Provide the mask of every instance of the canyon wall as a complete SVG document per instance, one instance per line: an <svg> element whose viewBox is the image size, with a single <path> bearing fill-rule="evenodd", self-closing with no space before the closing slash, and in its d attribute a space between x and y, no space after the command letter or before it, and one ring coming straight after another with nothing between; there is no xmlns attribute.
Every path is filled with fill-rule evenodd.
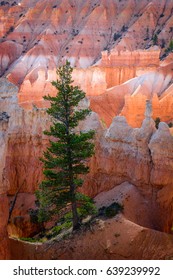
<svg viewBox="0 0 173 280"><path fill-rule="evenodd" d="M172 172L173 160L172 154L173 140L168 126L164 123L160 123L157 131L152 117L146 117L142 124L141 128L133 128L129 126L126 120L122 115L118 117L115 117L110 127L103 136L99 138L99 142L97 146L96 154L91 162L91 170L85 182L84 192L94 196L100 192L111 189L113 187L126 181L135 185L150 204L154 228L163 231L171 233L171 230L173 218L173 213L172 209L173 197L172 187L173 183L171 173Z"/></svg>
<svg viewBox="0 0 173 280"><path fill-rule="evenodd" d="M137 74L137 68L136 68L134 77L123 83L106 89L105 92L100 95L94 96L95 95L89 96L91 107L93 111L97 112L100 118L105 124L106 126L110 126L113 119L116 115L120 115L125 116L129 124L134 127L140 127L144 118L145 108L145 104L146 100L151 100L153 108L153 119L159 118L167 123L172 122L173 116L172 114L173 110L173 97L172 93L173 87L172 88L173 68L173 63L168 63L167 65L161 66L156 68L155 70L149 71L147 67L142 70L144 71ZM116 70L112 67L112 71ZM143 70L146 69L146 72ZM110 75L111 78L111 72Z"/></svg>
<svg viewBox="0 0 173 280"><path fill-rule="evenodd" d="M173 140L168 127L165 123L160 123L158 130L156 130L149 103L145 118L140 128L132 128L123 116L119 116L114 119L109 129L104 129L104 124L99 121L98 115L94 113L85 121L81 125L80 129L87 129L92 128L97 130L96 143L96 151L95 155L90 162L90 172L86 178L82 191L93 197L103 191L107 191L124 182L128 182L134 185L150 206L151 220L151 228L169 233L171 232L173 216L172 205L173 196L172 189L172 173L173 159L172 154ZM39 109L35 107L31 110L23 110L17 103L17 88L6 80L1 78L1 105L5 113L4 116L9 120L5 124L5 129L1 138L6 140L1 146L4 154L3 169L3 191L1 191L4 204L2 203L1 216L5 209L6 217L1 228L1 235L7 234L6 227L8 218L9 208L8 203L13 201L16 193L18 192L17 199L8 228L10 236L26 236L31 235L38 230L30 221L28 210L34 207L35 198L33 194L42 178L42 166L39 159L48 143L42 131L50 125L44 109ZM7 251L6 242L1 248ZM83 106L88 106L89 104L84 102ZM6 257L10 256L6 253Z"/></svg>
<svg viewBox="0 0 173 280"><path fill-rule="evenodd" d="M4 177L4 172L6 159L7 143L7 139L8 137L6 132L8 128L8 115L1 113L0 114L0 153L1 157L0 168L0 259L9 259L10 256L9 243L7 232L7 226L9 214L9 205L7 195L7 190L4 185L5 175Z"/></svg>
<svg viewBox="0 0 173 280"><path fill-rule="evenodd" d="M71 233L70 229L63 235L58 236L54 239L42 244L38 242L36 244L25 242L12 238L10 239L10 243L12 259L58 259L65 260L69 259L76 260L114 260L118 259L125 260L130 260L167 259L172 259L173 255L173 236L167 234L153 229L150 201L146 200L137 187L127 182L124 182L110 190L102 192L94 198L98 208L110 205L114 202L117 202L123 205L123 212L110 219L100 216L86 224L79 231Z"/></svg>
<svg viewBox="0 0 173 280"><path fill-rule="evenodd" d="M56 0L44 1L46 0L32 1L21 0L12 2L6 1L0 5L1 24L0 33L1 38L0 41L1 48L0 55L0 76L7 77L13 83L19 87L19 102L22 103L24 108L32 109L32 102L36 101L38 107L43 107L42 96L53 91L50 82L56 77L55 70L57 66L62 64L67 58L73 66L78 68L76 81L80 84L89 95L97 95L102 93L109 88L118 85L147 71L155 70L159 65L159 55L165 53L168 47L172 37L172 27L173 17L171 13L173 6L172 1L168 1L164 0L158 3L156 0L149 1L145 0L137 3L133 0L110 1L102 0L87 1ZM154 43L153 38L157 34L157 46L153 47ZM100 68L89 69L87 68L96 65Z"/></svg>
<svg viewBox="0 0 173 280"><path fill-rule="evenodd" d="M93 197L102 191L109 190L125 181L133 184L150 205L150 210L152 214L151 228L170 233L173 218L172 201L172 169L173 163L172 152L173 140L167 125L162 122L157 131L150 114L145 116L145 106L146 100L150 100L153 108L153 119L158 118L168 123L173 121L173 69L172 56L171 52L163 62L159 59L167 54L172 35L173 14L173 1L139 1L138 6L134 0L109 1L103 0L86 1L56 0L24 0L20 1L16 0L14 4L9 1L1 2L0 9L0 108L0 153L1 157L0 172L0 252L1 258L9 258L9 252L7 230L9 211L15 197L17 198L8 227L8 231L11 236L29 236L38 230L30 221L28 210L34 207L34 192L37 188L42 178L42 165L39 159L48 144L48 140L42 131L49 127L49 120L45 109L49 104L43 100L43 95L49 94L54 95L56 91L50 82L56 79L56 68L68 59L75 68L73 74L74 84L78 85L86 92L91 108L94 112L87 121L81 124L81 129L93 128L97 130L96 143L96 153L90 162L90 170L82 190ZM153 37L157 34L157 46L153 46ZM165 234L165 243L168 238Z"/></svg>
<svg viewBox="0 0 173 280"><path fill-rule="evenodd" d="M4 194L3 211L1 215L5 214L8 218L9 214L9 210L13 203L15 195L17 198L8 226L8 230L10 234L19 236L22 235L27 236L36 229L35 225L30 223L30 219L28 210L35 207L35 197L34 192L38 187L38 185L42 177L42 165L39 159L43 154L44 149L47 144L47 140L42 131L50 125L44 109L38 111L34 106L32 110L24 111L18 104L17 94L19 89L5 79L0 79L0 107L1 115L7 118L8 122L8 126L5 131L4 124L4 120L0 120L4 130L1 133L1 156L2 154L0 174L2 179L1 186L1 194ZM7 220L4 216L3 223L7 224Z"/></svg>

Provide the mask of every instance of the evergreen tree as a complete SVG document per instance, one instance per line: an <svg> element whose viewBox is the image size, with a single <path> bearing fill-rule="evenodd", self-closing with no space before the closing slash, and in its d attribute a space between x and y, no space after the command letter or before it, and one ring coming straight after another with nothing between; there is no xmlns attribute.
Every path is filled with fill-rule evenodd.
<svg viewBox="0 0 173 280"><path fill-rule="evenodd" d="M43 173L45 178L40 185L37 195L40 204L39 213L39 221L45 221L58 214L60 210L67 206L71 205L72 215L73 229L76 229L80 227L80 218L77 209L79 204L83 199L77 189L84 183L80 175L88 173L89 169L86 165L85 160L94 154L94 145L91 140L93 139L95 131L91 130L84 132L77 132L75 131L80 121L85 119L90 112L90 109L78 109L77 107L80 101L85 98L85 93L76 86L72 86L72 71L74 71L67 60L66 64L58 68L57 71L58 79L51 84L57 88L57 94L55 97L45 96L44 99L50 101L50 108L47 109L47 113L52 117L52 124L49 131L43 132L50 137L50 145L44 153L42 161L44 164L44 169Z"/></svg>

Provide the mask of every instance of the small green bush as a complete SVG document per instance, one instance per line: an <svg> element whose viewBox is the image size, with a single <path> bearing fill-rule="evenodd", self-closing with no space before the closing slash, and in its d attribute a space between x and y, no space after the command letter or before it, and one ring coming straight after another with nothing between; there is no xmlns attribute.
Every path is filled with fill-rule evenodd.
<svg viewBox="0 0 173 280"><path fill-rule="evenodd" d="M39 242L39 240L29 237L21 237L20 240L30 242L32 243Z"/></svg>
<svg viewBox="0 0 173 280"><path fill-rule="evenodd" d="M119 212L123 211L123 206L120 204L116 202L113 203L107 207L103 207L99 209L99 215L101 215L105 216L109 218L113 217L119 213Z"/></svg>
<svg viewBox="0 0 173 280"><path fill-rule="evenodd" d="M155 120L155 127L158 129L159 124L161 120L158 116Z"/></svg>
<svg viewBox="0 0 173 280"><path fill-rule="evenodd" d="M52 230L53 235L58 235L62 230L62 225L57 225L59 226L55 226Z"/></svg>

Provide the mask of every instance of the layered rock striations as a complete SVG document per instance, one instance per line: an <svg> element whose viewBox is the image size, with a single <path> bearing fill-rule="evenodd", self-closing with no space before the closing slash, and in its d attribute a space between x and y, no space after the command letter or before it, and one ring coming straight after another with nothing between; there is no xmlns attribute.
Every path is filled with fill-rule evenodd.
<svg viewBox="0 0 173 280"><path fill-rule="evenodd" d="M1 122L4 128L5 117L8 121L8 126L5 131L2 131L0 140L2 141L1 150L1 155L2 155L0 172L2 180L1 185L1 193L6 195L6 211L7 219L9 216L9 210L14 202L15 195L17 199L10 219L8 229L10 234L20 236L27 236L34 231L35 225L30 224L30 219L28 211L29 209L34 207L35 198L34 193L37 188L42 176L42 167L41 162L39 159L42 155L47 143L46 137L44 136L43 131L45 129L49 126L49 121L44 110L39 110L35 107L31 110L25 111L17 104L17 96L18 88L5 79L1 79L0 84L0 112L5 112L1 114L2 118ZM5 217L2 221L6 221Z"/></svg>
<svg viewBox="0 0 173 280"><path fill-rule="evenodd" d="M109 129L103 129L103 124L101 125L96 114L94 114L81 125L80 129L87 129L90 127L97 130L96 147L96 153L90 162L90 173L88 174L83 187L83 191L93 197L103 191L108 191L125 182L132 184L137 192L141 200L141 215L142 219L137 215L135 211L126 210L123 225L126 227L128 223L139 224L141 234L136 236L137 227L134 234L140 243L146 235L142 233L144 232L149 236L148 242L157 242L162 236L168 245L168 238L166 234L156 234L155 230L171 233L173 215L172 208L172 181L171 177L173 162L172 154L173 140L168 127L165 123L160 123L158 131L152 118L151 105L149 101L143 124L140 128L132 128L123 116L119 116L114 119ZM42 177L42 168L39 158L42 154L47 144L47 140L42 133L45 128L49 126L49 121L45 115L45 111L35 107L31 110L25 111L16 104L16 94L18 89L6 80L1 80L1 89L2 103L4 111L3 118L8 119L8 133L6 133L6 150L3 146L4 157L3 170L4 185L3 200L7 202L1 211L1 215L5 208L7 217L1 228L1 234L6 234L9 209L7 197L11 203L18 191L17 199L8 228L10 236L27 236L34 233L37 229L30 221L28 213L29 208L34 207L34 197L33 193ZM125 192L126 194L128 189L131 197L131 203L128 207L125 197L123 203L129 210L134 202L131 193L135 190L127 187ZM136 247L134 258L149 258L150 250L144 255L139 252ZM163 254L156 250L152 258L163 258ZM12 255L18 257L14 253L16 242L11 241L12 251ZM29 248L28 257L35 256L35 258L40 258L40 254L32 255ZM3 243L1 249L7 252L7 244ZM68 249L63 258L68 258L69 254ZM171 250L167 250L164 256L171 254ZM112 258L118 258L118 255L113 254ZM23 258L27 252L23 249ZM116 196L120 193L117 188ZM148 212L144 211L145 207L147 207ZM103 256L103 251L98 257ZM87 103L80 106L88 106ZM111 257L109 252L107 258ZM74 256L80 258L79 254ZM120 192L124 189L120 187ZM148 228L143 231L143 227ZM1 257L5 258L4 253ZM89 257L86 253L85 258ZM6 257L10 257L7 253Z"/></svg>
<svg viewBox="0 0 173 280"><path fill-rule="evenodd" d="M173 143L173 139L166 123L160 123L158 130L156 130L154 121L151 117L150 107L140 128L133 128L129 126L124 116L115 117L110 127L99 140L95 156L91 163L91 171L86 181L84 191L93 196L97 194L101 191L112 189L113 187L126 181L136 186L149 203L150 207L150 213L152 213L152 220L153 228L171 233L172 222L173 218L172 205L173 198L172 185L173 184L171 175L173 163L172 151Z"/></svg>
<svg viewBox="0 0 173 280"><path fill-rule="evenodd" d="M172 92L172 84L173 72L172 63L168 64L169 65L159 67L154 70L143 73L138 76L136 71L135 77L119 85L114 86L105 90L103 94L96 96L91 96L90 99L92 109L99 114L101 120L103 120L108 127L111 124L113 117L117 115L121 115L125 116L129 124L134 127L140 127L144 118L145 107L145 103L148 99L152 101L153 109L153 117L155 120L158 116L162 121L171 122L173 117L172 114L173 105Z"/></svg>
<svg viewBox="0 0 173 280"><path fill-rule="evenodd" d="M7 226L9 214L9 205L7 195L7 191L6 187L4 183L5 179L4 172L6 159L7 145L7 134L6 132L8 128L8 122L9 118L7 114L4 112L0 114L0 153L1 157L0 168L0 259L8 259L10 256L10 251L8 238L7 231Z"/></svg>
<svg viewBox="0 0 173 280"><path fill-rule="evenodd" d="M127 0L115 1L97 0L93 1L47 0L21 0L0 2L0 73L1 77L0 84L0 152L1 156L0 171L0 258L7 259L10 255L7 227L10 236L30 236L39 229L31 223L28 210L34 207L34 192L42 178L42 165L39 159L49 142L42 132L49 127L49 120L44 109L50 105L43 101L43 95L57 93L50 82L56 79L56 67L68 59L75 68L73 74L74 83L80 86L86 93L89 101L83 106L90 106L94 113L81 125L79 129L93 128L97 130L96 145L96 153L90 162L90 172L87 176L82 190L93 197L100 193L115 189L115 199L119 199L118 193L122 191L124 200L120 201L125 205L124 216L119 217L122 224L118 230L125 232L128 226L132 241L125 243L124 236L119 245L114 247L114 237L109 233L119 222L115 221L105 222L100 233L98 226L94 231L98 231L96 251L92 241L93 237L89 234L83 249L86 253L84 258L88 258L89 250L88 244L93 245L92 258L99 258L138 258L165 258L171 255L172 238L168 235L171 231L173 217L172 204L173 197L172 188L172 176L173 160L172 156L173 139L167 124L173 120L173 88L172 84L173 74L172 53L168 55L164 61L160 60L168 47L172 37L172 13L173 5L172 1L143 1ZM73 258L68 248L65 253L60 243L58 258ZM15 253L22 243L11 240L12 257L20 258ZM85 238L81 236L75 250L74 258L81 258L79 249ZM38 254L25 244L29 253L28 258L39 258L41 250ZM146 248L149 241L154 251L152 257L150 249L139 251L139 247ZM139 216L132 208L134 204L139 208L138 199L141 203ZM56 245L45 257L56 256ZM162 120L157 131L154 121L158 116ZM9 212L16 197L16 201L9 221ZM104 246L99 246L99 240L105 236ZM154 35L157 35L157 46L153 46ZM125 244L124 255L122 255L121 243ZM149 106L145 115L146 99ZM27 257L25 249L23 249L23 258ZM149 107L152 103L153 116ZM162 252L167 245L167 253ZM157 250L157 243L161 244ZM104 193L103 197L110 196ZM126 199L130 195L130 200Z"/></svg>
<svg viewBox="0 0 173 280"><path fill-rule="evenodd" d="M14 239L10 240L12 259L39 259L84 260L92 259L99 260L128 260L133 259L137 260L160 259L172 259L173 251L173 237L165 233L152 229L150 206L149 202L143 197L137 187L126 182L115 187L109 191L100 193L95 199L98 208L99 207L107 206L115 202L121 203L124 207L123 214L122 213L111 219L99 218L93 222L90 222L90 226L84 225L81 231L74 233L62 238L57 237L57 238L44 244L39 243L35 244L24 242Z"/></svg>
<svg viewBox="0 0 173 280"><path fill-rule="evenodd" d="M168 48L172 37L172 31L171 24L173 20L171 12L173 2L164 0L158 4L155 0L150 1L146 0L140 2L133 0L112 1L100 0L91 1L51 0L27 1L23 0L21 1L7 1L0 6L1 22L1 37L0 70L1 75L7 76L10 81L20 87L19 101L22 103L27 101L40 100L44 94L52 90L50 83L55 76L55 70L57 66L62 63L65 59L69 59L73 66L80 68L86 68L95 64L99 65L106 66L105 72L107 85L106 89L126 81L136 76L136 67L146 68L158 66L158 60L159 50L150 52L145 50L153 45L153 35L157 35L157 45L162 48L162 53ZM93 94L96 90L96 94L103 92L102 86L95 88L93 83L93 87L87 88L87 94ZM113 72L109 67L116 67ZM28 109L32 108L24 104ZM89 78L88 83L93 80ZM87 75L92 76L92 72ZM104 86L105 81L101 82Z"/></svg>

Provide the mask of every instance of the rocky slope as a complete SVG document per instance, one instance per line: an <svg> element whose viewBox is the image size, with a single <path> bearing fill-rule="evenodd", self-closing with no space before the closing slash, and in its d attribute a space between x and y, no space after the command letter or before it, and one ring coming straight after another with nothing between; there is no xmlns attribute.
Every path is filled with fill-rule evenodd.
<svg viewBox="0 0 173 280"><path fill-rule="evenodd" d="M8 217L9 211L8 212L9 206L7 195L7 191L4 185L4 171L6 159L7 141L7 136L6 132L8 125L8 115L6 114L0 114L0 153L1 157L0 170L0 217L0 259L8 259L10 255L9 254L9 248L7 230Z"/></svg>
<svg viewBox="0 0 173 280"><path fill-rule="evenodd" d="M36 1L24 1L6 1L0 7L1 20L0 59L0 76L6 76L13 83L19 87L19 103L26 109L31 109L33 103L38 107L45 107L42 96L49 93L54 95L55 91L50 82L56 78L56 67L67 59L77 68L74 73L74 79L84 90L89 96L104 95L93 99L91 106L108 126L116 114L125 115L129 123L133 126L140 126L144 117L144 101L149 98L153 99L154 117L160 117L162 121L170 122L172 118L172 60L165 67L158 59L163 56L169 47L173 33L172 25L173 19L172 11L173 7L172 1L147 1L124 0L118 1L107 0L83 1L66 0L48 1L44 0ZM155 42L160 49L152 47Z"/></svg>
<svg viewBox="0 0 173 280"><path fill-rule="evenodd" d="M173 198L172 187L172 173L173 159L172 154L173 140L168 127L165 123L160 123L158 131L156 130L154 122L152 118L151 103L147 101L147 106L146 115L141 128L133 128L128 125L125 117L119 116L114 119L109 129L104 130L99 122L97 115L94 113L81 125L80 129L86 129L90 127L97 130L96 149L96 153L90 162L90 172L87 177L82 191L93 197L101 192L110 190L115 188L115 200L123 198L122 202L125 208L124 217L119 218L122 223L122 228L116 227L118 231L124 231L128 225L129 230L129 234L133 236L134 243L139 242L145 247L147 242L151 243L154 249L155 254L151 256L149 249L144 255L137 244L134 254L130 253L131 243L125 242L124 253L111 254L112 250L117 252L117 247L113 245L114 242L107 231L102 230L97 242L105 234L105 242L111 239L109 247L108 253L104 256L105 249L97 255L90 255L94 258L120 258L141 258L166 258L171 256L172 240L170 236L173 218L172 203ZM48 124L46 119L44 110L36 109L25 111L16 105L12 109L10 118L8 122L8 134L7 138L5 164L2 177L5 178L4 187L4 195L8 195L9 201L13 201L15 193L19 190L19 192L8 229L9 234L13 236L27 236L34 233L38 229L30 222L27 210L34 206L34 197L32 193L38 187L38 182L41 178L41 166L39 159L48 140L43 138L42 131ZM10 247L12 258L40 258L40 253L35 251L35 247L27 244L11 240ZM8 94L3 93L3 101L1 103L6 110L8 115L10 115L10 108L4 104L10 104L7 98L11 98L9 89L13 90L13 99L16 88L10 83L4 80L3 83L3 91L7 90ZM72 257L68 250L64 253L61 252L61 242L58 256L55 252L57 248L53 246L44 257L67 258ZM83 234L80 238L80 242L88 244L89 248L82 247L86 252L83 258L88 258L87 252L92 244ZM6 227L9 209L7 202L2 211L7 213L7 218L2 232L6 233ZM24 245L22 256L16 255L16 246L21 249ZM77 244L73 258L81 258L77 252L79 248ZM109 199L109 195L104 193L102 196L103 203ZM155 248L161 238L165 241L160 245L160 249ZM1 248L6 248L6 255L3 256L9 257L9 251L4 243ZM135 210L139 208L135 203L140 203L140 212ZM117 186L124 182L128 182L126 188L125 185ZM114 227L114 220L110 220L110 225ZM16 112L18 115L18 124L16 121ZM121 238L117 245L121 247ZM167 249L162 252L166 243ZM134 187L128 187L129 182ZM107 229L107 223L103 226ZM96 225L95 231L99 230ZM41 115L43 119L40 123ZM130 195L130 203L128 198ZM147 234L148 239L145 239ZM39 246L40 250L43 248ZM122 234L124 244L124 238Z"/></svg>
<svg viewBox="0 0 173 280"><path fill-rule="evenodd" d="M67 59L76 67L73 73L74 83L79 85L87 94L90 106L95 113L81 125L81 129L92 127L97 130L96 149L96 154L90 162L91 171L86 179L83 191L93 196L105 190L109 190L122 183L131 184L150 206L151 217L141 224L133 212L130 218L127 213L121 218L124 226L123 231L128 226L141 234L137 240L146 246L144 238L148 236L146 240L155 246L153 258L163 258L173 253L169 248L164 256L161 252L166 243L171 248L173 242L169 240L173 218L172 203L172 170L173 162L172 153L173 141L167 125L163 122L156 131L150 112L145 115L145 108L146 100L151 100L153 111L153 119L160 117L161 121L172 122L173 116L173 97L172 82L173 76L172 53L167 50L172 39L173 7L173 2L164 0L141 1L129 0L114 1L110 0L79 1L75 0L40 0L0 1L0 145L1 162L0 170L0 258L10 258L10 251L7 230L9 210L17 193L17 200L8 227L9 234L13 236L27 236L38 230L29 220L28 209L34 206L34 193L42 176L42 168L39 158L42 154L47 144L47 140L42 131L50 125L44 108L48 106L43 100L42 95L56 93L50 82L56 79L56 67L61 64ZM150 252L143 254L137 251L137 244L133 258L151 258ZM16 241L11 241L13 258ZM156 246L163 237L163 242L157 252ZM170 53L165 60L161 60L165 53ZM130 252L122 257L132 256ZM112 258L119 258L113 253ZM103 251L98 257L103 255Z"/></svg>
<svg viewBox="0 0 173 280"><path fill-rule="evenodd" d="M96 203L98 207L107 206L115 201L123 204L124 208L123 214L119 214L115 217L111 219L99 218L95 221L84 227L81 231L62 239L56 239L43 244L39 243L35 244L19 241L14 238L10 240L12 259L59 259L64 260L71 259L76 260L81 259L86 260L90 259L101 260L119 259L123 260L136 259L172 259L173 253L173 236L152 229L151 214L149 204L141 194L139 190L135 186L125 182L109 191L101 193L95 198Z"/></svg>

